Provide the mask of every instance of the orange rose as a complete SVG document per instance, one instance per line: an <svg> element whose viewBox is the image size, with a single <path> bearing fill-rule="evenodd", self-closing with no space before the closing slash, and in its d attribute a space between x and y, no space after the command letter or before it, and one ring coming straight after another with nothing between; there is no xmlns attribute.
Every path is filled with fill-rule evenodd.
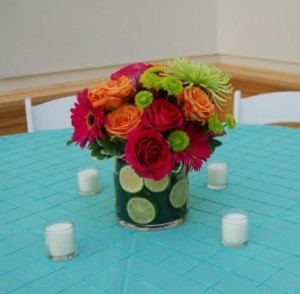
<svg viewBox="0 0 300 294"><path fill-rule="evenodd" d="M123 137L125 137L133 128L137 127L140 123L140 119L142 114L142 110L131 104L124 104L119 108L113 111L107 115L107 120L105 123L105 127L108 133L112 135L117 135Z"/></svg>
<svg viewBox="0 0 300 294"><path fill-rule="evenodd" d="M92 103L94 107L99 107L104 106L106 110L110 111L115 109L119 107L125 103L131 94L132 95L134 92L134 88L129 78L123 76L115 80L110 80L102 82L99 86L93 89L89 90L88 98Z"/></svg>
<svg viewBox="0 0 300 294"><path fill-rule="evenodd" d="M197 87L188 87L190 88L185 88L178 98L183 102L182 110L185 117L189 120L194 121L198 121L205 124L205 120L210 116L214 114L215 110L215 106L210 100L208 96L204 91Z"/></svg>

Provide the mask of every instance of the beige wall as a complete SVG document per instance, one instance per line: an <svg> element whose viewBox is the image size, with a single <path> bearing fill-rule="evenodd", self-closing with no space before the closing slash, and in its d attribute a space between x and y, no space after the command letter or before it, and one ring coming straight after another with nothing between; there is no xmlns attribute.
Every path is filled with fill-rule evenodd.
<svg viewBox="0 0 300 294"><path fill-rule="evenodd" d="M255 65L263 67L269 67L274 69L300 72L300 22L299 18L300 8L300 0L219 0L218 23L218 48L223 57L223 61L242 63L249 65Z"/></svg>
<svg viewBox="0 0 300 294"><path fill-rule="evenodd" d="M72 71L116 65L139 61L160 60L166 59L176 56L199 56L217 53L217 0L156 0L152 1L146 0L41 0L0 0L0 35L1 39L0 54L0 79L32 75L55 73L63 71Z"/></svg>
<svg viewBox="0 0 300 294"><path fill-rule="evenodd" d="M0 92L55 83L106 77L112 69L123 64L139 61L163 60L177 56L189 56L204 62L227 62L295 72L300 72L300 23L299 18L300 0L135 0L0 0Z"/></svg>

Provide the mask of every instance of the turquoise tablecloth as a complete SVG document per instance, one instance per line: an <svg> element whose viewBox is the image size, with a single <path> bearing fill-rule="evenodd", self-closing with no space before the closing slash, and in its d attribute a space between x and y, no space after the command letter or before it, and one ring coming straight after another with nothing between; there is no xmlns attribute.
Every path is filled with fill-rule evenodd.
<svg viewBox="0 0 300 294"><path fill-rule="evenodd" d="M155 232L137 232L121 227L117 224L114 212L114 196L112 182L112 161L93 161L86 152L74 146L66 147L65 143L71 135L71 130L49 131L0 137L1 168L0 183L0 293L156 293L296 293L300 293L300 130L270 126L240 126L223 139L224 145L218 149L212 159L226 161L229 165L229 187L220 191L209 190L205 187L206 167L199 173L192 173L190 179L191 209L188 221L177 228ZM49 261L45 252L43 225L51 220L67 218L75 222L79 254L71 261L59 263ZM228 207L239 207L248 211L250 219L250 241L247 246L239 249L224 248L220 243L221 210ZM89 164L95 164L100 168L101 194L93 197L78 196L75 175L78 168Z"/></svg>

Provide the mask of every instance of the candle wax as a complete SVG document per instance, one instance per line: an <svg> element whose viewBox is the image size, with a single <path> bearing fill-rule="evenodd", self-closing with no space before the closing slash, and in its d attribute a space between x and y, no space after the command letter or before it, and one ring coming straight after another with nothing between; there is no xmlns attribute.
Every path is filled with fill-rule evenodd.
<svg viewBox="0 0 300 294"><path fill-rule="evenodd" d="M51 256L65 256L73 253L76 251L75 238L73 226L71 223L55 223L46 227L45 231L46 237L46 244L48 248L49 254Z"/></svg>
<svg viewBox="0 0 300 294"><path fill-rule="evenodd" d="M224 163L212 163L208 165L207 170L207 185L209 188L216 189L220 189L225 187L227 183L227 171L228 169L226 164Z"/></svg>
<svg viewBox="0 0 300 294"><path fill-rule="evenodd" d="M240 213L230 213L232 214L227 214L223 216L222 221L222 239L223 243L227 244L236 245L242 245L247 242L248 238L248 219L247 215Z"/></svg>
<svg viewBox="0 0 300 294"><path fill-rule="evenodd" d="M98 192L99 188L98 177L98 171L95 169L85 169L83 170L82 170L77 173L77 177L79 189L80 192L89 193L89 192L93 193L94 192Z"/></svg>

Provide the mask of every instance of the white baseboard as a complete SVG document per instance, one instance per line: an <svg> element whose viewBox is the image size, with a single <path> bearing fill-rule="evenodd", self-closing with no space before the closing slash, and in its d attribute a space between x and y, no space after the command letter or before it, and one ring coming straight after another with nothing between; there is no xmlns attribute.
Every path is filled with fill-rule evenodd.
<svg viewBox="0 0 300 294"><path fill-rule="evenodd" d="M288 73L299 74L300 72L300 63L280 61L264 59L248 57L221 54L220 56L219 54L219 63L222 64L228 64L237 65L242 67L257 68L268 71L284 72Z"/></svg>

